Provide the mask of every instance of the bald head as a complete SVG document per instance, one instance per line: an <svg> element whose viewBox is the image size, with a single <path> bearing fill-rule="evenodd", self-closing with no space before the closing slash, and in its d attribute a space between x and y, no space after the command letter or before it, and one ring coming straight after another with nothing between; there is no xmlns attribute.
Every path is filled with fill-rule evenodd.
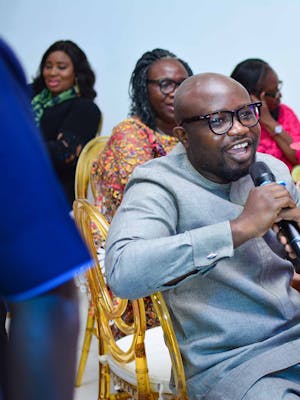
<svg viewBox="0 0 300 400"><path fill-rule="evenodd" d="M174 129L174 134L185 147L187 156L193 167L203 176L212 181L220 183L227 183L239 179L247 174L254 159L260 133L260 127L258 121L258 105L253 105L248 92L241 84L229 77L214 73L202 73L188 78L181 84L176 92L174 104L177 125ZM213 120L215 130L221 126L221 133L216 133L212 127ZM241 120L241 115L246 119ZM200 118L206 116L208 118Z"/></svg>
<svg viewBox="0 0 300 400"><path fill-rule="evenodd" d="M234 92L240 91L243 96L248 96L248 92L243 86L233 79L224 75L215 73L202 73L190 77L182 83L176 92L174 101L175 115L176 122L179 123L184 118L193 117L195 113L194 109L197 109L198 114L206 114L219 109L218 104L218 99L230 96Z"/></svg>

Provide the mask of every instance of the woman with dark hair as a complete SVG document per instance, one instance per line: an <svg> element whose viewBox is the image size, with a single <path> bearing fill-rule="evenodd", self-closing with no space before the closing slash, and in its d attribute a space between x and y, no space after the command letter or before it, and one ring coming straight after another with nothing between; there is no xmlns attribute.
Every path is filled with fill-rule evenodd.
<svg viewBox="0 0 300 400"><path fill-rule="evenodd" d="M93 100L97 96L94 88L95 76L83 51L73 42L69 40L56 41L49 47L42 58L37 76L31 84L35 95L32 101L32 105L36 123L40 127L48 150L58 176L65 190L71 207L74 199L74 186L76 166L79 154L86 143L95 136L98 130L101 118L101 112Z"/></svg>
<svg viewBox="0 0 300 400"><path fill-rule="evenodd" d="M96 204L110 222L121 201L125 186L131 174L136 166L154 158L164 156L179 142L173 135L173 129L176 125L174 115L174 95L177 88L188 76L192 75L192 71L188 64L177 57L169 51L161 49L155 49L144 54L137 62L131 77L129 93L131 98L130 117L120 123L114 128L111 136L103 152L102 151L94 165L93 175L95 186L99 189ZM159 322L153 309L151 298L147 296L144 300L147 317L146 319L148 328L156 326ZM127 306L125 321L129 322L133 321L133 314L131 306ZM112 330L116 338L122 336L119 330L113 325Z"/></svg>
<svg viewBox="0 0 300 400"><path fill-rule="evenodd" d="M247 59L236 66L231 75L231 77L241 83L248 91L254 101L258 100L262 102L260 122L261 128L261 136L259 145L257 150L261 152L270 154L286 163L290 170L296 165L300 163L300 123L294 111L286 105L281 103L281 87L282 83L275 72L268 63L260 59Z"/></svg>
<svg viewBox="0 0 300 400"><path fill-rule="evenodd" d="M129 177L136 166L154 158L166 155L177 143L177 139L173 135L173 129L176 125L174 117L174 95L177 88L188 76L192 75L192 71L188 64L167 50L159 49L154 49L143 54L137 62L131 77L129 93L131 101L130 112L130 117L120 123L114 128L111 136L105 148L94 165L93 173L95 185L98 189L97 206L110 222L122 199L124 189Z"/></svg>

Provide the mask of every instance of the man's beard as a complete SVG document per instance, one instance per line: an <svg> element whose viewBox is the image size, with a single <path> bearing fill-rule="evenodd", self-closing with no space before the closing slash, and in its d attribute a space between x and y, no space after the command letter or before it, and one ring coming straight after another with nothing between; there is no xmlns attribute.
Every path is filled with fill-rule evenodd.
<svg viewBox="0 0 300 400"><path fill-rule="evenodd" d="M255 152L250 163L246 165L241 164L240 167L232 168L226 164L225 163L221 166L220 167L219 171L219 176L223 178L229 182L236 181L245 176L249 173L249 169L255 160Z"/></svg>

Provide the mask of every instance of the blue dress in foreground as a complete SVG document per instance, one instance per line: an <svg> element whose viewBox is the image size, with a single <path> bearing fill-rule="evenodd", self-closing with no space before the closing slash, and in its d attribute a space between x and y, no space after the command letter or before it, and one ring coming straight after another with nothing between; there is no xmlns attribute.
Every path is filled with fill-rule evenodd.
<svg viewBox="0 0 300 400"><path fill-rule="evenodd" d="M76 272L90 265L90 256L68 212L68 205L53 170L47 154L33 119L28 91L23 70L10 48L0 38L0 129L2 141L0 148L0 219L1 223L0 236L0 295L6 299L15 301L27 299L49 290L72 278Z"/></svg>

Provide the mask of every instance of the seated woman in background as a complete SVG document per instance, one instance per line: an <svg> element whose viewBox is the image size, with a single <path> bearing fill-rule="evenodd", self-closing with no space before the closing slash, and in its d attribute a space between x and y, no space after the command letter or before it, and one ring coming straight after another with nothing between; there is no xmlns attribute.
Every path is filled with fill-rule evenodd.
<svg viewBox="0 0 300 400"><path fill-rule="evenodd" d="M98 189L97 206L110 222L122 199L124 189L129 177L136 166L154 158L166 155L177 143L177 139L173 135L173 129L175 125L173 100L175 92L180 83L193 73L187 63L178 58L171 52L161 49L154 49L143 54L137 63L130 79L130 96L131 100L130 117L120 123L114 128L111 136L103 152L101 152L92 173L95 185Z"/></svg>
<svg viewBox="0 0 300 400"><path fill-rule="evenodd" d="M38 75L34 80L32 86L35 95L32 101L32 105L36 123L41 129L44 140L58 176L66 192L71 208L74 198L74 186L76 166L79 154L86 143L95 136L98 130L101 118L101 112L93 100L97 96L94 88L95 76L83 51L73 42L68 40L54 42L43 55L40 65Z"/></svg>
<svg viewBox="0 0 300 400"><path fill-rule="evenodd" d="M300 141L300 123L296 115L291 108L284 104L281 104L281 83L276 73L267 62L260 59L247 59L236 66L231 75L231 77L241 83L247 89L254 101L258 100L262 102L260 122L261 128L261 136L259 145L257 150L261 152L270 154L286 163L290 170L296 165L300 163L300 151L295 151L292 144Z"/></svg>
<svg viewBox="0 0 300 400"><path fill-rule="evenodd" d="M156 49L144 53L137 63L130 79L130 96L131 100L130 117L120 123L114 128L111 136L105 148L94 164L93 178L99 194L95 203L110 222L122 199L125 186L131 174L136 166L154 158L166 155L179 142L173 135L173 129L176 125L174 117L174 95L177 88L188 76L192 75L192 71L188 64L177 57L169 51L161 49ZM146 297L144 301L146 314L147 328L153 327L159 324L150 297ZM128 305L125 320L128 324L133 321L132 305ZM116 338L122 336L119 330L113 325L112 330Z"/></svg>

